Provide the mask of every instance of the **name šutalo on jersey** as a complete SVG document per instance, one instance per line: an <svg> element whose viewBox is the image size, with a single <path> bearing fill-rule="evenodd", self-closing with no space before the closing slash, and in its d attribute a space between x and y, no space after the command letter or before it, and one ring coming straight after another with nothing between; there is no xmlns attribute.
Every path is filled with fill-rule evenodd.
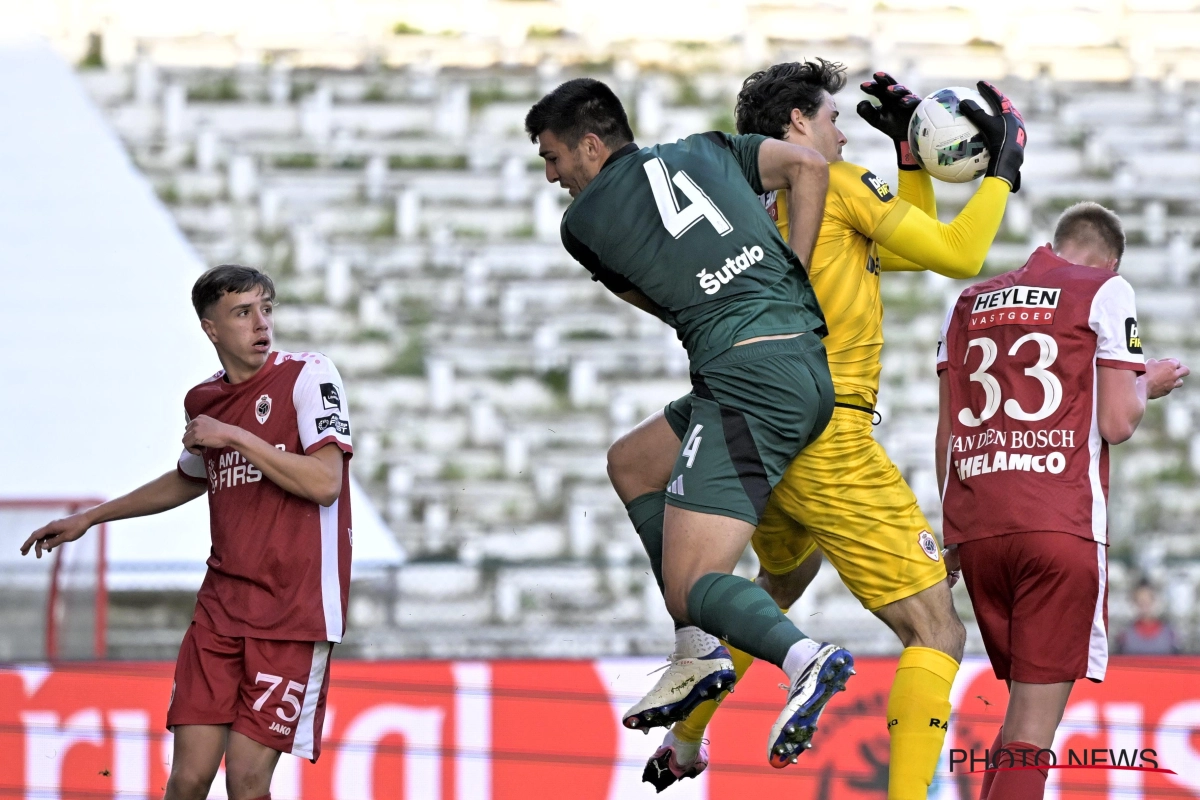
<svg viewBox="0 0 1200 800"><path fill-rule="evenodd" d="M749 248L743 247L742 252L735 257L726 258L724 265L710 274L705 267L697 276L701 287L706 294L714 294L720 291L723 285L728 283L738 274L763 260L765 254L763 248L757 244Z"/></svg>
<svg viewBox="0 0 1200 800"><path fill-rule="evenodd" d="M1063 289L1026 286L1013 286L976 296L971 309L968 330L978 330L1006 324L1039 325L1051 325Z"/></svg>

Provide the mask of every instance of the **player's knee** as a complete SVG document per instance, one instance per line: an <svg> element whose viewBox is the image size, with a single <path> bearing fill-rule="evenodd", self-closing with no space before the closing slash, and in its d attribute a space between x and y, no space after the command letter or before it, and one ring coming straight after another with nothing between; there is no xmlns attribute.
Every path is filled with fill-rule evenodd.
<svg viewBox="0 0 1200 800"><path fill-rule="evenodd" d="M273 767L254 766L250 768L227 765L226 782L227 794L230 800L248 800L261 797L270 790Z"/></svg>
<svg viewBox="0 0 1200 800"><path fill-rule="evenodd" d="M944 640L942 646L938 648L952 657L957 661L961 662L964 654L966 639L966 630L961 620L956 614L952 614L943 629Z"/></svg>
<svg viewBox="0 0 1200 800"><path fill-rule="evenodd" d="M811 556L790 572L780 575L772 574L761 568L756 582L770 594L772 598L780 608L789 608L797 602L815 577L821 565L821 557L819 552Z"/></svg>
<svg viewBox="0 0 1200 800"><path fill-rule="evenodd" d="M169 778L165 795L166 800L203 800L207 797L216 773L198 769L184 764L175 763L172 768Z"/></svg>
<svg viewBox="0 0 1200 800"><path fill-rule="evenodd" d="M913 627L917 634L917 646L924 646L941 651L961 662L966 640L966 628L950 603L930 610L930 614Z"/></svg>
<svg viewBox="0 0 1200 800"><path fill-rule="evenodd" d="M607 471L610 481L623 501L628 502L636 496L630 493L637 491L634 479L636 475L637 463L633 455L634 448L628 446L625 436L612 444L607 452Z"/></svg>
<svg viewBox="0 0 1200 800"><path fill-rule="evenodd" d="M779 608L790 608L803 592L803 588L797 588L795 581L791 580L792 575L774 575L760 568L760 572L755 582L770 595Z"/></svg>

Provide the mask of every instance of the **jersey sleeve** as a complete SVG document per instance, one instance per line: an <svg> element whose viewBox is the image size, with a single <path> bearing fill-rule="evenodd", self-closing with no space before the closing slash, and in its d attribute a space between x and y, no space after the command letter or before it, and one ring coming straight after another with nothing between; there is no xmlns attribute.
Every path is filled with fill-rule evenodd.
<svg viewBox="0 0 1200 800"><path fill-rule="evenodd" d="M190 481L202 483L207 483L206 465L203 457L193 454L184 448L177 462L177 472L184 478ZM190 418L185 411L185 425L190 422Z"/></svg>
<svg viewBox="0 0 1200 800"><path fill-rule="evenodd" d="M919 210L906 216L887 233L876 238L881 250L881 266L884 271L929 270L954 279L972 278L979 273L1001 223L1010 191L1006 182L996 178L985 178L981 185L952 223L946 224Z"/></svg>
<svg viewBox="0 0 1200 800"><path fill-rule="evenodd" d="M1134 289L1122 276L1115 276L1104 283L1093 297L1089 319L1089 326L1097 335L1096 365L1105 367L1134 370L1139 373L1145 372L1145 362L1136 315Z"/></svg>
<svg viewBox="0 0 1200 800"><path fill-rule="evenodd" d="M740 168L743 175L755 193L760 194L764 193L759 166L759 150L767 137L759 134L736 135L718 131L712 131L703 135L730 151Z"/></svg>
<svg viewBox="0 0 1200 800"><path fill-rule="evenodd" d="M310 454L333 442L346 453L352 453L349 413L343 384L337 369L327 357L321 355L306 362L296 380L293 390L293 403L296 410L299 435L304 454Z"/></svg>
<svg viewBox="0 0 1200 800"><path fill-rule="evenodd" d="M572 257L591 273L592 279L598 281L615 294L620 294L636 288L629 280L603 263L594 251L590 248L575 235L569 227L569 214L564 216L560 228L560 235L564 247Z"/></svg>
<svg viewBox="0 0 1200 800"><path fill-rule="evenodd" d="M898 187L897 194L899 198L908 202L917 209L932 218L937 219L936 197L930 175L923 169L918 170L900 170L898 176Z"/></svg>
<svg viewBox="0 0 1200 800"><path fill-rule="evenodd" d="M894 196L888 183L864 168L845 162L837 162L830 165L830 181L826 204L826 213L834 214L859 233L878 242L888 238L912 208L911 204Z"/></svg>
<svg viewBox="0 0 1200 800"><path fill-rule="evenodd" d="M942 326L937 346L936 365L936 372L939 375L948 368L948 335L954 312L958 304L957 300L951 306L947 313Z"/></svg>

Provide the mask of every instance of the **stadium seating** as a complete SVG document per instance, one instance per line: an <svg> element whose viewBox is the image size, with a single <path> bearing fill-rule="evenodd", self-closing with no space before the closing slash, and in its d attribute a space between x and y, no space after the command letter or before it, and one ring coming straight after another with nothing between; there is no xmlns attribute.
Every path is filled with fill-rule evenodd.
<svg viewBox="0 0 1200 800"><path fill-rule="evenodd" d="M587 656L669 652L672 632L637 538L606 479L604 449L637 421L688 389L686 354L665 325L617 301L570 259L556 239L566 194L544 183L535 149L521 133L522 116L546 80L536 68L326 70L157 68L145 59L132 69L82 73L84 82L206 263L244 262L269 269L280 285L277 336L284 349L325 351L339 366L347 383L357 449L352 464L410 556L409 564L354 589L349 647L369 656ZM1015 267L1048 238L1057 211L1078 198L1114 204L1127 222L1131 245L1123 271L1138 289L1142 331L1150 355L1177 355L1200 366L1195 241L1200 229L1200 95L1170 77L1157 82L1120 73L1116 83L1053 83L1032 73L1001 81L1029 119L1030 143L1022 193L1013 202L986 271ZM1169 614L1189 649L1200 648L1200 550L1195 533L1200 517L1200 394L1189 390L1154 408L1134 441L1118 450L1112 473L1112 625L1119 628L1132 614L1127 591L1136 575L1147 573L1164 586ZM887 274L883 279L887 335L877 435L900 466L935 526L940 519L932 449L938 402L932 355L946 307L965 284L926 274ZM736 70L642 73L617 65L596 73L618 85L635 110L642 144L728 124ZM897 651L897 641L852 599L827 565L793 614L803 629L865 653ZM110 653L169 655L180 613L133 613L147 603L117 596ZM894 181L891 146L852 114L856 91L842 99L847 157ZM992 62L954 60L935 47L924 63L906 55L919 90L967 81L945 65ZM939 185L940 213L945 219L963 205L972 187ZM1061 54L1038 41L1031 21L1026 44L1053 66ZM850 23L825 3L819 20L834 33ZM860 72L868 59L857 49L847 61ZM757 567L748 553L738 571L751 576ZM959 51L973 51L965 32ZM981 650L974 627L969 648Z"/></svg>

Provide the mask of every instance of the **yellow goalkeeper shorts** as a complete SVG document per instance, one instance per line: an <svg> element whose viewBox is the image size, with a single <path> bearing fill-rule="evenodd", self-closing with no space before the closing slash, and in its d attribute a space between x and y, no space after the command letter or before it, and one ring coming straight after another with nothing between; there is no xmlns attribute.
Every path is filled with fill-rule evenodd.
<svg viewBox="0 0 1200 800"><path fill-rule="evenodd" d="M838 406L823 434L793 460L780 482L776 485L753 537L753 547L765 571L780 575L792 571L818 547L862 605L871 611L922 591L947 577L939 545L908 484L872 434L872 415L866 411Z"/></svg>

